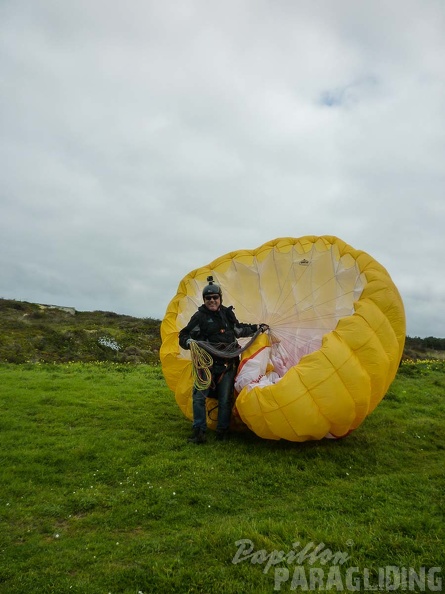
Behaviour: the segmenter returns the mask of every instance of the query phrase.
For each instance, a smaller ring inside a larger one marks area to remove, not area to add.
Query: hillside
[[[149,318],[140,318],[103,311],[81,312],[69,307],[37,304],[13,300],[0,299],[0,362],[22,363],[29,362],[106,361],[139,363],[159,363],[160,342],[160,320]],[[430,337],[424,339],[407,337],[403,358],[415,360],[428,358],[437,359],[445,359],[445,339]]]
[[[104,311],[82,312],[69,308],[43,305],[0,298],[0,362],[24,363],[29,362],[107,361],[141,363],[157,363],[159,359],[160,337],[160,320],[148,318],[138,318]]]

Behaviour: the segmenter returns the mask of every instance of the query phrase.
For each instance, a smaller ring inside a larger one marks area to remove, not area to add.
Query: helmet
[[[220,296],[222,300],[222,292],[220,286],[214,283],[213,280],[213,276],[209,276],[208,275],[207,280],[209,284],[205,286],[202,292],[202,296],[203,298],[207,295],[212,295],[216,294],[220,295]]]

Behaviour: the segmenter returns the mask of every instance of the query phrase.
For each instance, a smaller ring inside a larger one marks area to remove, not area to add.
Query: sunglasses
[[[218,295],[207,295],[203,298],[207,301],[211,300],[215,300],[215,301],[219,299],[221,297]]]

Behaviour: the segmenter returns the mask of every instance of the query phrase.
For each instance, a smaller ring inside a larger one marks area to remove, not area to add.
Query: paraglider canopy
[[[189,352],[179,349],[178,333],[196,310],[205,291],[216,295],[215,287],[223,287],[225,302],[234,306],[238,319],[252,323],[263,322],[269,325],[270,333],[263,335],[243,354],[238,378],[234,417],[261,437],[297,441],[322,438],[327,435],[342,436],[357,428],[383,397],[395,376],[402,353],[405,337],[405,320],[402,300],[387,271],[369,255],[332,236],[308,236],[300,238],[281,238],[268,242],[256,249],[235,251],[191,272],[180,282],[176,296],[171,300],[161,326],[161,361],[165,377],[185,415],[192,419],[191,393],[193,384]]]

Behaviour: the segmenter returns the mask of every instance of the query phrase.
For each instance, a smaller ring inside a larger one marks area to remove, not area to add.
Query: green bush
[[[160,321],[150,318],[141,319],[117,314],[113,312],[75,312],[75,315],[63,309],[47,308],[31,303],[0,299],[0,362],[18,363],[33,362],[105,361],[114,362],[159,363],[160,335]],[[113,349],[113,343],[119,347]]]

